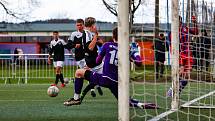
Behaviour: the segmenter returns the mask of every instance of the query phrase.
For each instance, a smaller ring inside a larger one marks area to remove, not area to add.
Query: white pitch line
[[[170,110],[168,111],[167,111],[163,113],[162,113],[159,115],[147,121],[157,121],[165,117],[170,114],[175,112],[179,110]]]
[[[16,91],[23,92],[43,92],[47,90],[0,90],[0,92],[18,92]]]
[[[196,102],[197,101],[202,99],[206,97],[214,94],[215,92],[215,90],[211,92],[202,96],[198,98],[196,98],[180,106],[185,107],[186,107]]]
[[[31,101],[31,102],[46,102],[46,101],[49,101],[49,100],[0,100],[0,102],[25,102],[25,101]],[[52,101],[50,100],[50,101]]]
[[[215,93],[215,90],[213,91],[198,98],[192,100],[180,106],[183,107],[187,107],[192,104],[199,100],[200,100]],[[157,121],[165,117],[170,114],[175,112],[179,110],[177,109],[175,110],[170,110],[163,113],[149,120],[150,121]]]
[[[191,108],[204,109],[215,109],[215,106],[182,106],[185,108]]]

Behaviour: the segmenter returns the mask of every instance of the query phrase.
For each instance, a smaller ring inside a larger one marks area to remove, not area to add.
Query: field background
[[[63,105],[63,101],[73,96],[73,84],[72,80],[68,86],[64,88],[60,88],[60,94],[56,97],[50,97],[46,94],[47,89],[54,80],[53,68],[51,66],[48,68],[41,68],[37,74],[37,68],[29,69],[29,75],[36,77],[38,73],[48,75],[53,78],[31,78],[28,80],[28,84],[23,84],[21,79],[15,78],[11,78],[7,80],[7,84],[5,84],[5,78],[0,79],[0,121],[69,121],[114,121],[118,120],[117,100],[113,96],[108,89],[103,88],[104,94],[103,96],[97,95],[94,99],[89,93],[86,97],[83,103],[78,106],[74,106],[66,107]],[[131,97],[135,98],[144,102],[152,102],[157,104],[160,108],[156,110],[152,109],[146,109],[130,108],[130,115],[131,121],[137,121],[148,120],[155,116],[167,111],[169,111],[171,103],[171,98],[166,98],[166,93],[171,84],[170,72],[167,68],[166,72],[166,76],[158,80],[154,80],[154,75],[153,66],[145,67],[139,68],[134,72],[131,73],[131,78],[130,93]],[[201,121],[214,120],[215,114],[215,109],[201,109],[181,108],[180,110],[168,116],[160,121],[169,120],[176,120],[185,121],[187,120],[192,121],[197,120]],[[215,84],[211,83],[202,83],[190,82],[181,95],[181,104],[205,94],[215,89]],[[197,102],[207,104],[215,104],[215,95],[203,99]],[[66,68],[65,67],[64,74],[67,78],[68,76],[74,74],[73,70]],[[4,73],[8,74],[8,70],[4,67],[6,69],[0,70],[0,73]],[[17,77],[23,71],[21,70],[17,72]],[[18,80],[20,82],[18,85]]]

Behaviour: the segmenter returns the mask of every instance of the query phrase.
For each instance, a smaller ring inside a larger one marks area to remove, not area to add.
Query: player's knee
[[[56,74],[60,74],[61,72],[61,68],[60,67],[56,67]]]
[[[85,69],[78,69],[77,71],[76,69],[75,76],[77,78],[83,78],[84,76]]]

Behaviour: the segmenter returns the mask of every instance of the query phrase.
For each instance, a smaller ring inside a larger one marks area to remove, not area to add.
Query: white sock
[[[143,108],[141,107],[145,104],[141,103],[137,103],[137,106],[141,108]]]
[[[74,96],[74,100],[76,100],[80,99],[80,94],[76,94],[75,92]]]

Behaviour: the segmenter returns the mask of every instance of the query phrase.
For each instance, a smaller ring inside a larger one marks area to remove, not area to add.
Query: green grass
[[[103,89],[104,93],[104,96],[99,96],[98,93],[96,98],[92,98],[89,94],[86,97],[84,102],[79,106],[65,107],[62,102],[73,95],[73,82],[67,88],[61,88],[58,96],[53,98],[48,96],[46,92],[50,84],[54,82],[55,76],[53,66],[48,66],[40,69],[35,66],[31,66],[28,70],[28,80],[28,84],[21,84],[24,82],[24,78],[16,78],[20,76],[24,77],[24,69],[21,67],[17,67],[16,74],[14,78],[11,72],[11,67],[0,67],[0,74],[3,77],[11,77],[9,78],[0,78],[0,121],[114,121],[118,120],[118,107],[116,99],[113,96],[108,89]],[[144,102],[155,102],[160,108],[156,110],[152,109],[146,109],[144,110],[136,108],[130,108],[130,117],[131,121],[139,121],[151,119],[153,117],[162,113],[170,110],[171,106],[171,99],[166,97],[166,93],[171,84],[170,70],[166,69],[166,76],[158,80],[154,79],[154,66],[148,66],[144,67],[138,68],[136,71],[131,73],[131,79],[136,81],[135,83],[131,83],[130,90],[130,95],[135,98]],[[177,120],[177,116],[182,121],[191,120],[189,121],[200,120],[202,121],[209,120],[209,115],[213,121],[215,117],[214,109],[201,109],[181,108],[180,110],[160,120]],[[211,83],[199,83],[191,82],[183,91],[180,98],[181,100],[181,104],[191,100],[215,90],[215,84]],[[215,94],[199,101],[192,105],[211,104],[215,105]],[[69,78],[73,77],[76,68],[72,69],[68,66],[64,66],[64,76]],[[47,78],[38,78],[44,75],[49,77]],[[5,80],[8,82],[4,85]],[[196,75],[194,71],[193,75]]]
[[[63,105],[63,101],[67,99],[73,95],[73,88],[71,87],[61,88],[58,97],[49,97],[46,93],[47,89],[49,85],[0,85],[0,121],[63,121],[61,120],[68,121],[87,121],[85,120],[92,121],[100,121],[105,120],[103,121],[117,120],[117,103],[113,96],[105,88],[105,95],[101,97],[98,94],[96,98],[89,97],[88,95],[82,105],[78,106],[66,107]]]
[[[73,95],[73,89],[72,84],[65,88],[60,88],[60,94],[56,97],[49,97],[46,93],[47,89],[49,85],[45,84],[19,84],[21,85],[13,84],[9,84],[5,85],[1,84],[0,87],[0,121],[63,121],[61,120],[68,121],[116,121],[118,115],[117,106],[117,102],[108,89],[103,88],[104,96],[101,96],[97,94],[97,98],[93,98],[88,94],[85,99],[85,100],[81,105],[77,106],[65,107],[62,102]],[[165,93],[170,84],[165,84],[163,83],[154,85],[150,83],[146,84],[138,84],[134,83],[131,89],[131,95],[140,100],[144,102],[153,102],[159,105],[160,109],[155,110],[153,109],[146,109],[144,110],[136,108],[130,108],[130,116],[132,121],[138,121],[151,119],[152,117],[169,110],[170,109],[171,99],[165,97]],[[210,114],[210,111],[214,112],[215,110],[198,109],[194,109],[182,108],[177,112],[170,115],[161,120],[169,120],[167,119],[176,120],[178,115],[182,121],[187,120],[188,115],[191,120],[197,120],[199,115],[201,114],[200,119],[203,120],[208,120],[205,116],[215,117],[214,113]],[[184,90],[182,96],[182,102],[188,100],[188,95],[190,98],[190,100],[195,98],[199,96],[198,93],[206,93],[211,90],[215,89],[215,85],[210,85],[190,83],[190,85]],[[213,96],[207,99],[200,100],[199,102],[204,103],[208,103],[215,102],[215,94]],[[189,91],[193,93],[196,92],[197,94],[190,95]],[[195,88],[199,85],[199,89]],[[206,87],[210,87],[210,90],[206,88]]]

